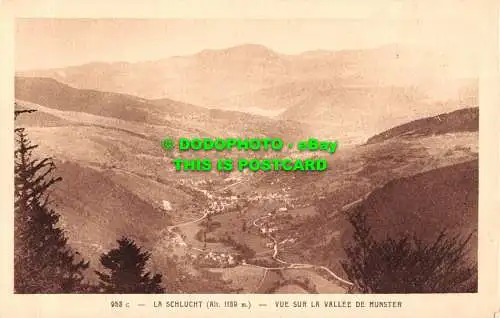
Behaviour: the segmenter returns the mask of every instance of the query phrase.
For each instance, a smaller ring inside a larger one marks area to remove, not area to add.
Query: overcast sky
[[[465,8],[430,15],[416,14],[415,6],[403,6],[400,1],[388,1],[394,4],[377,14],[365,19],[263,19],[259,20],[229,19],[41,19],[24,18],[16,20],[16,69],[20,70],[59,67],[98,61],[127,61],[131,62],[160,59],[172,56],[193,54],[205,49],[219,49],[248,43],[264,45],[278,52],[292,54],[318,49],[331,50],[368,48],[393,43],[411,44],[464,53],[476,52],[480,44],[478,35],[480,28],[475,11]]]

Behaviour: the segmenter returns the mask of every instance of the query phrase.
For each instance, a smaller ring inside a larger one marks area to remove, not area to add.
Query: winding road
[[[351,286],[354,284],[340,277],[327,267],[304,263],[290,263],[281,259],[278,257],[279,251],[279,244],[276,239],[270,234],[266,235],[273,241],[273,246],[272,250],[273,254],[272,257],[275,261],[284,265],[285,266],[268,267],[251,264],[243,263],[240,265],[264,269],[265,271],[257,289],[258,290],[261,286],[269,270],[301,269],[312,269],[316,270],[320,269],[326,272],[335,279],[347,285]],[[206,218],[210,214],[207,212],[197,219],[166,227],[167,231],[177,237],[180,242],[179,244],[187,248],[203,252],[203,250],[188,245],[184,240],[181,235],[173,230],[174,228],[178,228],[199,222]],[[345,211],[355,205],[360,203],[370,195],[377,187],[364,195],[361,199],[355,200],[343,206],[340,210]],[[262,220],[271,217],[271,215],[265,215],[257,218],[252,222],[253,226],[260,228],[262,224],[257,224]],[[244,182],[239,180],[238,182],[217,190],[213,192],[221,191],[235,185]],[[210,199],[214,199],[211,195],[205,192],[195,188],[197,190],[205,194]]]
[[[266,235],[273,241],[273,253],[272,258],[276,261],[286,266],[282,267],[276,267],[272,268],[260,266],[257,267],[265,268],[266,270],[259,286],[259,289],[267,273],[267,270],[274,269],[322,269],[324,270],[337,280],[345,284],[349,285],[353,285],[353,283],[346,280],[340,277],[328,268],[324,266],[320,266],[312,264],[290,263],[283,260],[278,257],[279,252],[278,248],[279,244],[276,239],[270,234]],[[257,224],[257,220],[258,221],[271,216],[267,215],[266,216],[262,216],[258,218],[253,221],[253,225],[260,228],[261,227]],[[252,266],[257,266],[256,264]]]
[[[167,231],[170,233],[175,235],[178,239],[181,246],[185,246],[189,248],[196,250],[201,251],[203,250],[197,248],[188,246],[180,234],[172,230],[175,228],[178,228],[184,226],[196,223],[201,221],[208,216],[208,212],[204,213],[200,218],[175,225],[167,226]]]

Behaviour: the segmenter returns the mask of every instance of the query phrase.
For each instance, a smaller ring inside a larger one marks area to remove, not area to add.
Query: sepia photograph
[[[478,289],[478,165],[480,45],[477,41],[478,26],[474,21],[347,19],[142,19],[16,18],[15,31],[14,293],[21,294],[104,293],[127,294],[232,294],[351,294],[476,293]],[[161,147],[164,139],[278,138],[286,144],[315,140],[335,142],[333,153],[284,148],[282,152],[260,150],[186,151]],[[172,160],[220,159],[250,160],[289,158],[296,161],[312,158],[325,160],[329,167],[325,171],[235,169],[231,171],[177,169]]]

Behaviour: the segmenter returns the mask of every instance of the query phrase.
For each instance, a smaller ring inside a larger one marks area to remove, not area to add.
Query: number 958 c
[[[127,308],[129,307],[129,303],[124,303],[124,302],[120,300],[121,301],[114,300],[116,301],[111,301],[110,305],[111,305],[112,308],[121,308],[125,307]]]

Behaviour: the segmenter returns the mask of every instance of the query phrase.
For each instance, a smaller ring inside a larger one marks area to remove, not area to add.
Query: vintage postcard
[[[329,317],[417,317],[450,315],[454,317],[495,317],[500,310],[498,288],[500,188],[499,176],[499,7],[495,1],[418,1],[414,0],[346,1],[168,1],[6,1],[2,8],[2,116],[2,204],[2,269],[0,317],[222,316]]]

